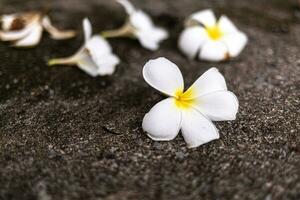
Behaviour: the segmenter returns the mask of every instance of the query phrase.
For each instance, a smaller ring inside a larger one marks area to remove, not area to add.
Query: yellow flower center
[[[215,26],[207,27],[206,26],[206,30],[209,36],[212,40],[219,40],[223,35],[223,33],[218,25],[213,25]]]
[[[193,89],[191,88],[186,91],[187,92],[182,92],[182,90],[177,90],[175,98],[175,105],[180,109],[187,109],[191,108],[194,103],[195,100],[193,99],[194,93]]]

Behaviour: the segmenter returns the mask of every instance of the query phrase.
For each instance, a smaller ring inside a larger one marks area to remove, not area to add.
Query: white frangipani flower
[[[114,73],[116,68],[120,61],[118,57],[112,53],[112,48],[106,40],[100,36],[92,36],[92,29],[90,21],[87,19],[83,19],[83,26],[85,38],[85,42],[82,48],[74,55],[68,58],[51,59],[48,63],[50,66],[55,65],[78,65],[79,68],[84,71],[91,76],[95,77],[99,75],[102,76],[106,75],[110,75]]]
[[[245,46],[248,40],[246,35],[242,32],[238,30],[234,24],[225,16],[221,16],[218,22],[214,14],[211,10],[204,10],[191,15],[187,21],[185,30],[182,32],[178,43],[179,47],[184,54],[191,59],[195,58],[197,55],[200,59],[210,61],[219,61],[226,60],[230,58],[238,56]]]
[[[157,27],[154,25],[149,15],[142,11],[137,9],[127,0],[117,0],[125,9],[129,16],[127,21],[120,29],[108,31],[103,32],[102,35],[107,38],[114,37],[127,37],[134,38],[138,39],[143,47],[153,51],[158,49],[160,43],[164,40],[168,38],[168,33],[165,29]]]
[[[143,77],[148,84],[168,97],[155,105],[144,117],[142,125],[143,129],[151,139],[158,141],[168,141],[174,139],[178,134],[180,130],[189,148],[197,147],[203,144],[219,138],[219,134],[217,129],[212,122],[213,121],[235,120],[239,105],[237,97],[233,93],[228,91],[224,77],[221,74],[216,68],[211,68],[198,78],[194,84],[184,92],[184,83],[182,75],[179,69],[175,64],[164,58],[159,58],[146,63],[143,69]]]
[[[56,28],[52,25],[49,17],[40,12],[26,12],[24,13],[20,13],[7,15],[3,15],[0,17],[1,25],[0,36],[0,40],[13,42],[13,46],[18,47],[31,47],[35,46],[40,42],[44,28],[48,32],[53,39],[59,40],[64,39],[68,39],[73,37],[77,34],[73,31],[61,31]]]

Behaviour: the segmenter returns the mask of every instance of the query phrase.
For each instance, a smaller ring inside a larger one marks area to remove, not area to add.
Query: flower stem
[[[69,58],[58,58],[56,59],[50,59],[48,62],[48,66],[61,65],[71,65],[75,63],[73,59]]]
[[[111,38],[124,37],[131,36],[132,34],[132,29],[133,29],[129,23],[126,24],[120,28],[115,30],[110,30],[101,32],[101,34],[99,34],[105,38]]]

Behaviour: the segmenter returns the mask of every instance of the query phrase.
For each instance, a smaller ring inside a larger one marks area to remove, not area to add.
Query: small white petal
[[[94,62],[98,67],[98,74],[101,75],[111,75],[115,70],[116,66],[120,61],[118,57],[113,54],[112,55],[112,50],[110,45],[109,44],[105,39],[100,36],[94,36],[86,43],[85,47],[89,52]]]
[[[217,92],[216,92],[200,96],[196,99],[196,105],[194,105],[195,108],[206,116],[210,119],[214,121],[236,120],[236,115],[238,111],[239,103],[237,98],[232,92],[226,91],[219,91]]]
[[[182,75],[178,67],[173,63],[165,58],[161,57],[154,60],[151,60],[146,63],[143,69],[143,76],[146,82],[151,86],[161,92],[167,95],[172,96],[176,96],[176,92],[182,92],[184,88],[184,83]]]
[[[231,20],[226,16],[222,15],[224,16],[221,16],[218,22],[218,26],[222,32],[224,34],[228,34],[237,32],[238,30]]]
[[[200,11],[191,15],[190,19],[195,20],[199,22],[206,27],[211,27],[215,25],[216,23],[216,18],[212,10],[211,9],[207,9],[207,10]]]
[[[220,41],[211,41],[207,42],[203,45],[199,55],[200,59],[208,61],[212,61],[216,62],[221,61],[228,59],[229,54],[228,49],[224,43]]]
[[[75,31],[63,31],[59,30],[55,27],[53,26],[49,17],[47,16],[45,16],[42,21],[42,24],[45,29],[46,29],[53,39],[59,40],[72,38],[73,37],[76,35]]]
[[[12,15],[2,15],[1,18],[1,22],[2,26],[1,29],[5,31],[9,31],[14,20],[15,20],[16,16],[15,14],[10,14]]]
[[[168,38],[168,33],[165,29],[154,27],[150,27],[152,28],[144,29],[137,29],[134,33],[137,38],[143,47],[145,48],[153,51],[158,49],[161,42],[167,38]]]
[[[120,62],[119,58],[117,56],[113,55],[108,55],[104,57],[103,58],[103,59],[95,61],[99,67],[98,70],[98,74],[103,76],[106,75],[111,75],[115,72],[116,68],[116,64],[117,66]]]
[[[235,33],[229,34],[224,36],[222,39],[222,40],[226,45],[227,46],[230,57],[235,57],[239,55],[246,45],[248,40],[247,36],[243,33],[241,32],[237,32]]]
[[[85,42],[89,41],[89,40],[92,36],[92,27],[90,22],[88,18],[85,18],[83,21],[83,28],[84,32]]]
[[[168,98],[158,103],[151,109],[149,113],[146,114],[143,120],[142,126],[144,131],[148,134],[148,136],[154,140],[161,141],[168,141],[173,139],[177,136],[180,129],[181,123],[181,113],[175,106],[174,99],[172,98]]]
[[[112,51],[111,47],[107,41],[102,37],[98,35],[99,36],[94,36],[90,39],[87,42],[85,46],[90,52],[93,57],[96,57],[100,55],[111,53]]]
[[[93,77],[96,77],[98,75],[98,71],[99,69],[97,65],[92,58],[87,52],[82,52],[79,56],[78,54],[77,63],[79,68],[88,74]]]
[[[130,13],[129,20],[130,28],[133,30],[130,30],[135,36],[138,39],[142,46],[150,50],[157,50],[159,47],[159,43],[163,40],[167,38],[168,38],[168,32],[164,29],[156,27],[154,25],[150,16],[144,12],[140,10],[135,10],[129,9],[133,11],[131,12]]]
[[[131,15],[134,11],[135,13],[135,9],[133,5],[127,0],[117,0],[117,2],[121,4],[129,15]]]
[[[211,141],[219,138],[219,134],[217,129],[212,122],[203,115],[198,111],[194,109],[188,109],[190,110],[186,110],[182,111],[182,118],[181,131],[184,138],[184,139],[188,145],[189,148],[194,148]]]
[[[169,35],[168,31],[162,28],[157,27],[153,27],[151,30],[152,36],[153,39],[159,42],[161,42],[161,41],[166,39],[170,36]]]
[[[178,45],[180,49],[187,57],[191,59],[194,58],[199,51],[201,47],[204,43],[205,42],[209,40],[209,38],[205,29],[199,26],[195,27],[193,27],[185,29],[181,34],[179,40]]]
[[[19,47],[32,47],[36,45],[40,42],[42,36],[43,28],[40,24],[38,24],[34,26],[31,31],[27,36],[20,40],[14,43],[14,46]]]
[[[150,38],[145,37],[145,34],[137,33],[137,36],[140,43],[143,47],[149,50],[154,51],[159,49],[159,45],[156,41],[150,40],[148,39]]]
[[[218,70],[217,68],[210,68],[210,69],[200,76],[188,90],[192,90],[193,91],[189,93],[191,94],[190,99],[193,99],[203,95],[219,91],[227,91],[227,88],[225,80],[223,76]]]
[[[137,29],[145,30],[152,29],[154,26],[152,21],[149,15],[144,12],[140,10],[139,10],[130,15],[130,23]]]
[[[143,47],[150,50],[154,51],[158,49],[159,47],[159,42],[153,38],[152,34],[151,33],[153,32],[145,31],[138,31],[135,33],[137,38]]]

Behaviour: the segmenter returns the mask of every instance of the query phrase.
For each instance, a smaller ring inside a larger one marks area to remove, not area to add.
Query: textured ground
[[[122,60],[116,73],[110,77],[91,78],[75,67],[48,68],[45,64],[48,58],[71,55],[82,44],[82,37],[68,41],[52,41],[46,34],[39,46],[31,50],[16,50],[1,42],[0,47],[0,199],[27,200],[31,199],[48,200],[68,199],[117,200],[152,200],[247,199],[261,199],[265,200],[282,199],[300,199],[300,39],[300,13],[295,0],[202,0],[147,0],[133,1],[151,14],[156,22],[171,31],[171,39],[163,43],[159,51],[151,52],[141,48],[137,42],[125,39],[111,40],[114,50]],[[233,122],[221,122],[216,124],[221,134],[221,139],[195,149],[187,149],[181,136],[170,142],[160,143],[151,141],[141,130],[141,122],[144,115],[154,104],[163,98],[145,83],[141,75],[142,67],[147,59],[165,56],[179,65],[189,85],[209,67],[215,66],[225,75],[229,89],[236,93],[240,101],[240,108],[237,120]],[[215,64],[188,60],[177,51],[176,41],[181,29],[184,18],[194,11],[209,7],[213,8],[218,14],[225,13],[244,31],[248,34],[250,41],[242,55],[234,61]],[[97,32],[119,26],[123,23],[125,14],[119,6],[112,1],[96,0],[84,1],[76,0],[28,1],[18,0],[0,0],[0,12],[7,13],[29,9],[37,9],[52,8],[51,16],[60,27],[81,28],[81,19],[85,16],[89,16]]]

